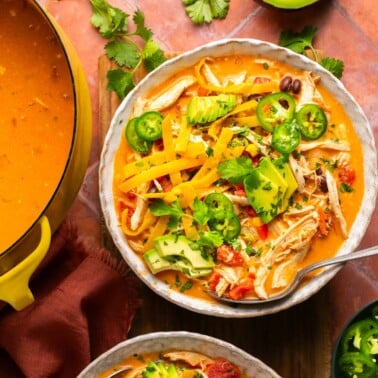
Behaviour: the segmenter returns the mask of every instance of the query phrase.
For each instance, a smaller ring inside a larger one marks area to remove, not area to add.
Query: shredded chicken
[[[300,109],[304,105],[310,103],[314,103],[321,107],[325,112],[329,111],[329,106],[325,102],[322,96],[318,90],[315,82],[310,71],[304,71],[301,77],[302,86],[301,90],[300,95],[297,102],[297,109]]]
[[[164,353],[164,357],[169,359],[172,361],[183,361],[193,367],[199,366],[203,367],[208,364],[213,362],[213,360],[208,357],[207,357],[202,354],[186,351],[176,351],[174,352],[170,352]]]
[[[326,175],[327,185],[329,192],[329,199],[332,210],[334,213],[336,217],[339,222],[342,233],[345,238],[347,237],[347,224],[341,209],[336,182],[332,175],[327,171],[326,170]]]
[[[296,159],[295,159],[290,155],[289,159],[289,163],[293,173],[296,179],[298,186],[298,192],[301,193],[305,190],[305,179],[300,166],[299,165]]]
[[[193,76],[188,76],[180,79],[175,82],[169,87],[161,93],[160,93],[153,98],[147,101],[144,106],[144,111],[148,111],[153,110],[159,111],[164,109],[170,106],[175,103],[180,96],[185,90],[196,82],[196,78]]]
[[[319,221],[318,212],[314,211],[301,218],[291,226],[275,240],[274,244],[261,258],[261,263],[257,270],[255,282],[255,290],[257,295],[261,298],[267,298],[268,295],[264,287],[269,271],[275,262],[280,262],[286,256],[293,253],[299,253],[303,254],[307,250],[312,238],[318,229]],[[276,278],[278,283],[279,278]]]
[[[346,151],[346,152],[350,151],[350,144],[344,141],[336,141],[327,139],[327,140],[316,141],[312,142],[301,142],[297,149],[302,152],[307,151],[318,148],[328,149],[332,150],[341,151]]]

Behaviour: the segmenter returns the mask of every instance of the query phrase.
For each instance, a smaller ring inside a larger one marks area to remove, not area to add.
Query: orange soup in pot
[[[74,130],[74,96],[71,77],[65,54],[51,26],[45,21],[32,3],[20,0],[4,0],[1,5],[0,22],[0,158],[0,253],[8,249],[30,228],[43,212],[60,183],[70,152]]]

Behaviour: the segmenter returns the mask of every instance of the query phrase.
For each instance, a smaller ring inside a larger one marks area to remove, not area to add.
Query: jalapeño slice
[[[135,130],[138,136],[142,139],[148,141],[154,141],[161,138],[162,134],[162,126],[163,116],[160,112],[154,111],[148,111],[139,116],[136,121],[135,126]]]
[[[240,233],[241,229],[241,225],[240,221],[238,217],[235,213],[231,212],[226,212],[222,213],[217,211],[214,216],[214,217],[210,219],[208,223],[211,230],[219,232],[223,236],[224,240],[229,242],[238,237]]]
[[[345,375],[346,377],[367,378],[373,378],[377,377],[377,366],[373,360],[369,357],[359,352],[349,352],[341,355],[338,360],[338,364],[340,369]]]
[[[320,107],[315,104],[306,104],[297,112],[296,116],[296,120],[299,126],[300,131],[303,137],[308,140],[315,140],[321,137],[325,133],[327,126],[328,121],[326,116],[324,112]]]
[[[233,212],[233,205],[231,200],[225,195],[221,193],[210,193],[205,199],[205,203],[208,207],[210,213],[223,212]]]
[[[284,155],[288,155],[299,145],[301,138],[301,134],[296,125],[294,121],[290,123],[284,123],[274,128],[272,136],[272,145],[274,149]]]
[[[151,150],[153,142],[142,139],[138,136],[136,132],[135,127],[137,120],[137,118],[133,118],[131,119],[130,119],[126,127],[125,134],[126,139],[131,148],[137,152],[142,154],[146,154]]]
[[[295,110],[296,106],[294,98],[289,94],[285,92],[276,92],[268,95],[262,98],[258,103],[256,110],[256,115],[258,120],[260,124],[265,130],[269,131],[273,131],[274,128],[281,124],[286,123],[290,123],[293,119],[295,114]]]

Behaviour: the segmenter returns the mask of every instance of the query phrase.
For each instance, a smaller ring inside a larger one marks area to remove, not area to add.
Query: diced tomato
[[[246,194],[245,190],[244,185],[236,185],[234,190],[234,194],[241,197],[246,197]]]
[[[120,214],[123,214],[124,211],[127,211],[126,225],[129,227],[131,222],[131,218],[135,211],[135,209],[133,207],[123,204],[122,209],[120,212]]]
[[[199,87],[198,90],[198,96],[205,96],[209,95],[209,91],[210,93],[209,89],[207,89],[203,87]]]
[[[264,77],[256,77],[253,82],[256,84],[258,84],[265,83],[270,81],[270,78]]]
[[[266,224],[262,224],[262,225],[256,227],[256,230],[261,240],[266,240],[268,236],[268,226]]]
[[[261,156],[262,155],[258,154],[252,158],[252,162],[254,167],[257,167],[259,163]]]
[[[127,193],[127,198],[130,200],[135,200],[136,198],[136,194],[134,190],[132,190]]]
[[[243,281],[229,290],[228,295],[231,299],[239,299],[245,296],[245,294],[253,289],[253,287],[254,275],[249,275],[251,276],[246,277]]]
[[[331,216],[329,213],[325,212],[322,208],[318,208],[317,210],[319,215],[319,226],[318,228],[321,235],[322,236],[327,236],[330,230],[330,226],[332,221]]]
[[[173,186],[168,176],[160,176],[162,177],[158,177],[157,180],[162,187],[164,192],[167,192],[171,190]]]
[[[222,276],[221,275],[221,274],[217,272],[213,272],[209,279],[209,286],[210,290],[215,291],[218,284]]]
[[[159,139],[154,142],[155,146],[157,149],[157,150],[161,151],[164,150],[164,146],[163,139]]]
[[[244,264],[244,260],[240,252],[236,250],[229,245],[224,244],[217,248],[217,260],[224,263],[225,264],[231,266],[240,266]]]
[[[206,368],[206,373],[208,377],[209,378],[239,378],[241,374],[238,368],[230,362],[225,359],[221,358],[217,358],[213,363],[209,364]]]
[[[250,206],[248,207],[247,207],[246,211],[248,216],[251,217],[256,217],[257,215],[254,209]]]
[[[338,175],[339,178],[341,182],[351,185],[354,183],[356,176],[355,170],[352,167],[348,166],[343,168],[342,167]]]

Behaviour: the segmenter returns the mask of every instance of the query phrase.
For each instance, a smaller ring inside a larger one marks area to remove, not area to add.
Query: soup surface
[[[73,136],[74,118],[74,104],[72,82],[65,55],[51,27],[31,3],[23,0],[5,0],[1,2],[0,25],[0,158],[0,253],[4,251],[20,238],[23,234],[39,217],[55,192],[63,173],[69,154]]]
[[[116,158],[114,181],[115,205],[122,229],[132,249],[143,258],[150,270],[173,288],[195,296],[206,297],[205,290],[213,290],[217,295],[238,299],[246,297],[266,298],[278,292],[287,286],[296,270],[302,266],[334,255],[345,239],[360,207],[363,191],[362,148],[350,120],[340,105],[324,87],[313,73],[295,69],[281,62],[254,56],[229,56],[203,59],[194,66],[184,70],[156,88],[144,98],[137,98]]]
[[[127,358],[117,365],[100,374],[98,378],[105,378],[126,366],[131,368],[123,374],[119,372],[119,377],[127,378],[156,377],[182,377],[186,378],[213,377],[247,378],[236,366],[227,360],[222,358],[211,358],[203,354],[189,351],[173,350],[175,351],[166,351],[159,353],[147,353],[134,355]]]

